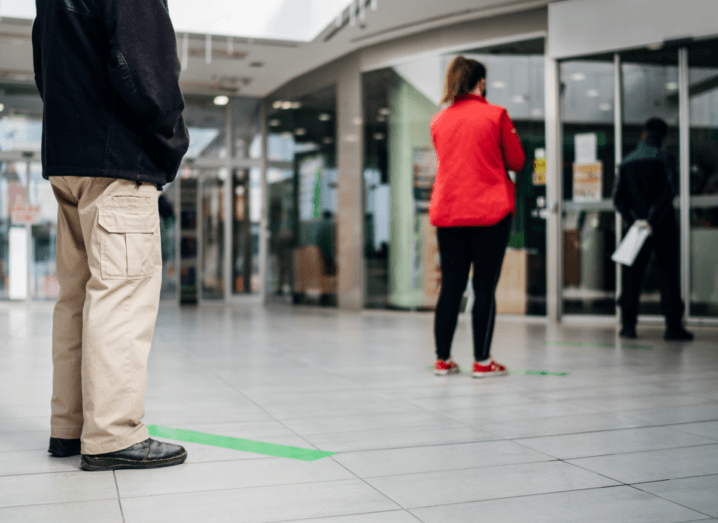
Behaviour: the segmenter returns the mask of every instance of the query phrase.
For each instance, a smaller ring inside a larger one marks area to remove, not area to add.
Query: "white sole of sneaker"
[[[459,369],[456,369],[452,370],[434,370],[434,374],[438,376],[444,376],[450,374],[459,373]]]
[[[472,377],[475,378],[480,379],[495,376],[503,376],[508,374],[508,371],[493,371],[495,372],[478,373],[472,372]]]

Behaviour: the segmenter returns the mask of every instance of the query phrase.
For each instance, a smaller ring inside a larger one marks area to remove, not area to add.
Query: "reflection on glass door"
[[[690,316],[718,317],[718,208],[718,52],[718,39],[693,43],[689,48],[690,145]]]
[[[223,189],[226,178],[226,169],[209,169],[199,171],[201,229],[200,233],[201,277],[201,299],[222,299],[224,295],[223,257],[224,253],[224,204]]]
[[[568,314],[582,313],[615,315],[615,266],[610,258],[615,244],[615,214],[611,197],[615,178],[614,83],[614,64],[612,55],[589,60],[574,60],[562,62],[560,66],[561,90],[561,117],[563,125],[563,244],[563,311]]]
[[[634,151],[642,140],[646,121],[652,118],[660,118],[668,124],[668,134],[662,146],[677,161],[679,154],[678,56],[678,49],[672,45],[658,50],[643,49],[621,53],[623,105],[623,117],[622,128],[623,140],[622,149],[624,158]],[[677,266],[673,275],[667,275],[652,254],[645,273],[639,304],[639,314],[648,315],[661,315],[660,292],[662,280],[668,277],[679,278]],[[674,202],[676,211],[675,218],[679,224],[679,201],[677,197]],[[661,231],[654,231],[654,238],[660,240]],[[665,237],[664,241],[676,241],[676,239]],[[680,237],[676,247],[680,249]],[[624,226],[624,232],[628,229]]]
[[[310,94],[298,100],[277,100],[273,102],[268,121],[269,131],[267,152],[270,163],[267,171],[269,210],[269,254],[266,286],[270,296],[274,301],[335,306],[337,302],[336,216],[337,210],[336,129],[336,91],[333,86]]]

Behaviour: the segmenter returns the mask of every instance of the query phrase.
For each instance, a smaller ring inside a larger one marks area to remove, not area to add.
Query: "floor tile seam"
[[[696,509],[668,499],[654,493],[648,492],[636,487],[632,483],[629,487],[646,494],[651,496],[681,507],[701,515],[706,516],[708,518],[712,518],[716,516],[714,516],[707,514]]]
[[[701,474],[689,476],[685,476],[681,477],[647,481],[628,483],[629,486],[637,487],[641,485],[645,485],[657,483],[662,483],[672,481],[678,481],[688,479],[701,478],[714,477],[718,477],[718,473],[712,473],[708,474]],[[714,517],[718,517],[718,516],[711,516]]]
[[[613,413],[623,415],[628,412],[633,412],[645,410],[652,410],[656,408],[662,408],[671,409],[687,407],[694,407],[706,405],[714,402],[705,402],[683,405],[679,405],[664,407],[659,406],[642,409],[625,409],[623,410],[615,408],[615,407],[608,410],[601,410],[595,407],[592,407],[573,402],[574,401],[568,401],[564,402],[577,407],[587,408],[591,408],[595,409],[599,413],[604,413],[608,414]]]
[[[405,425],[394,427],[379,428],[362,430],[349,430],[326,432],[321,432],[303,433],[303,437],[322,436],[331,435],[350,434],[360,432],[367,432],[389,430],[416,429],[445,428],[446,424],[439,424],[431,423],[433,424]],[[476,428],[478,427],[457,421],[455,421],[456,427]]]
[[[338,455],[353,453],[357,453],[379,451],[384,451],[408,449],[416,448],[431,447],[466,444],[510,441],[505,439],[489,439],[485,440],[458,441],[454,442],[431,443],[418,445],[412,445],[400,447],[390,447],[370,448],[366,448],[354,450],[345,450],[333,451]]]
[[[554,495],[566,493],[579,492],[617,488],[621,488],[628,487],[628,485],[622,483],[618,485],[609,485],[596,487],[562,490],[518,495],[514,496],[500,497],[463,501],[416,507],[410,507],[405,510],[411,511],[420,510],[432,508],[446,507],[460,505],[464,505],[494,501],[509,500],[541,496]]]
[[[297,519],[287,519],[268,521],[263,523],[299,523],[303,521],[311,521],[327,519],[339,517],[348,517],[369,515],[376,514],[395,513],[404,512],[410,515],[419,521],[422,521],[414,515],[409,513],[407,509],[390,509],[392,510],[377,511],[365,512],[348,514],[323,516]]]
[[[313,481],[303,481],[297,482],[257,485],[238,487],[194,490],[190,490],[175,492],[165,492],[158,494],[146,494],[129,496],[120,494],[120,499],[128,500],[154,497],[178,495],[199,494],[215,492],[240,491],[265,488],[270,488],[294,486],[307,485],[317,485],[334,483],[338,482],[359,481],[364,481],[353,473],[354,478],[337,479]]]
[[[122,520],[123,523],[126,523],[125,520],[123,508],[119,490],[119,486],[117,481],[117,477],[115,471],[113,470],[112,472],[117,494],[117,499],[119,507]]]
[[[511,441],[514,441],[530,439],[542,439],[546,438],[568,436],[566,437],[584,434],[593,434],[634,430],[652,429],[659,428],[665,428],[672,429],[671,425],[649,425],[647,426],[629,427],[608,429],[600,430],[586,431],[574,433],[567,433],[550,435],[528,436],[524,436],[516,438],[510,438]],[[716,439],[711,437],[698,435],[678,429],[673,429],[684,434],[692,435],[698,437],[702,437],[709,440],[714,440],[718,443]]]
[[[419,475],[420,474],[427,474],[449,472],[456,472],[470,470],[474,470],[494,468],[498,468],[516,465],[527,465],[545,463],[559,462],[561,460],[554,458],[545,459],[530,461],[523,461],[490,465],[484,465],[469,467],[460,467],[447,469],[427,470],[413,472],[409,472],[393,474],[388,474],[376,476],[368,476],[360,477],[360,479],[373,479],[395,477]]]
[[[88,499],[65,501],[56,501],[37,503],[33,503],[16,505],[0,506],[0,513],[2,510],[9,509],[27,507],[45,506],[50,505],[66,505],[80,503],[90,503],[106,501],[115,501],[119,499],[115,497],[113,498],[104,498]]]
[[[470,441],[450,442],[438,443],[418,445],[414,445],[402,447],[378,448],[356,450],[354,451],[342,451],[336,452],[336,455],[359,454],[370,452],[381,452],[398,450],[442,447],[444,446],[467,445],[473,444],[494,443],[511,442],[511,440],[505,439],[491,439],[489,440]],[[522,445],[525,448],[534,452],[538,452],[533,449],[529,449]]]
[[[718,446],[718,442],[713,442],[696,445],[690,445],[686,446],[644,450],[638,450],[629,452],[614,454],[606,454],[594,456],[577,457],[567,458],[559,458],[568,461],[572,461],[584,459],[592,459],[598,457],[623,456],[626,456],[630,454],[642,454],[652,452],[659,452],[683,449],[687,449],[705,447]]]
[[[561,461],[569,465],[571,465],[586,472],[605,478],[618,483],[622,486],[630,486],[630,484],[620,480],[592,470],[580,466],[575,463],[566,460],[558,459]]]
[[[442,425],[435,424],[423,425],[415,425],[396,427],[365,429],[347,431],[323,432],[319,433],[305,434],[304,437],[325,436],[335,436],[343,434],[348,434],[369,435],[385,431],[390,431],[408,429],[463,429],[470,429],[481,430],[476,427],[459,421],[447,420],[452,422],[451,424],[447,423]]]

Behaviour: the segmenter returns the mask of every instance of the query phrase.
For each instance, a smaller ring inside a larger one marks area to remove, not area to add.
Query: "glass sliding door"
[[[616,226],[612,200],[612,193],[615,180],[615,138],[614,113],[616,101],[614,93],[615,71],[613,54],[590,59],[570,60],[560,63],[560,110],[563,133],[563,202],[562,225],[563,247],[563,272],[558,281],[563,280],[563,311],[567,314],[588,314],[615,315],[616,286],[615,265],[610,258],[615,246]]]
[[[332,86],[294,100],[273,100],[268,117],[268,154],[269,166],[267,172],[269,210],[269,255],[266,285],[271,301],[313,305],[337,306],[336,217],[337,213],[336,122],[336,88]]]
[[[670,153],[676,163],[676,172],[678,172],[679,144],[678,48],[674,46],[667,46],[659,50],[640,49],[621,53],[623,108],[622,135],[623,139],[622,148],[624,158],[636,148],[643,138],[644,126],[649,118],[660,118],[668,124],[668,134],[663,144],[664,149]],[[644,279],[639,304],[639,314],[657,316],[662,314],[660,304],[660,294],[661,280],[665,277],[652,254]],[[676,212],[676,223],[680,223],[679,208],[679,198],[674,201]]]
[[[690,226],[690,317],[718,317],[718,54],[718,38],[692,43],[688,48],[689,68],[690,146]]]

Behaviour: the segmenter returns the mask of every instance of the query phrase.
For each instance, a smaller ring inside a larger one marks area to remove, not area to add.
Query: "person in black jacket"
[[[632,266],[623,266],[622,293],[619,302],[622,312],[622,337],[636,338],[636,327],[640,294],[651,252],[655,252],[655,262],[660,273],[661,309],[666,321],[665,340],[692,340],[693,336],[683,327],[683,315],[684,307],[681,297],[679,269],[680,245],[677,223],[673,200],[678,193],[678,176],[673,157],[662,148],[668,129],[667,125],[662,119],[652,118],[646,122],[642,140],[636,149],[622,161],[614,195],[614,204],[629,227],[635,223],[649,230],[650,235]]]
[[[44,103],[42,147],[43,176],[50,180],[58,202],[57,248],[56,263],[60,292],[53,319],[53,386],[50,453],[59,457],[82,454],[81,467],[87,470],[112,470],[122,468],[152,468],[183,463],[188,453],[180,446],[154,441],[143,423],[147,362],[158,310],[162,268],[158,202],[161,187],[174,179],[190,142],[183,118],[184,100],[180,90],[176,38],[165,0],[62,0],[36,0],[37,13],[32,32],[36,84]]]

